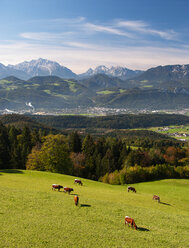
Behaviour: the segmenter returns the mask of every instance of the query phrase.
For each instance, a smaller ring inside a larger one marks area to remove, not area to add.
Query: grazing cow
[[[136,193],[136,189],[133,187],[129,186],[127,189],[129,193],[130,190]]]
[[[74,183],[76,183],[82,186],[83,184],[81,180],[77,179],[76,180],[75,178]]]
[[[63,189],[63,186],[56,184],[52,184],[52,190],[54,190],[58,189],[59,192],[62,187]]]
[[[78,195],[75,195],[74,198],[75,205],[77,206],[79,202],[79,198]]]
[[[153,195],[153,200],[158,200],[156,201],[160,202],[160,197],[156,195]]]
[[[64,191],[65,193],[68,192],[70,194],[71,191],[75,191],[72,189],[74,188],[64,187]]]
[[[136,226],[134,219],[129,217],[130,216],[125,216],[125,224],[128,224],[129,227],[129,223],[132,228],[134,227],[136,231],[137,227],[137,224]]]

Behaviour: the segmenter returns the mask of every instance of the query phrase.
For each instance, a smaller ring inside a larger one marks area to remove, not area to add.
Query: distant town
[[[123,108],[114,108],[96,107],[82,108],[84,107],[70,108],[66,108],[57,110],[57,108],[55,111],[46,109],[35,109],[31,104],[31,108],[28,104],[28,108],[18,110],[18,111],[7,109],[0,110],[0,115],[9,114],[22,114],[43,115],[78,115],[99,116],[117,115],[122,114],[137,114],[144,113],[148,114],[153,113],[158,113],[177,114],[188,115],[189,113],[189,109],[177,110],[149,110],[145,109],[141,110],[134,110]]]
[[[110,115],[131,114],[145,114],[158,113],[177,114],[188,115],[189,111],[189,109],[177,110],[149,110],[145,109],[141,110],[134,110],[123,108],[107,108],[93,107],[85,108],[79,107],[77,108],[66,108],[53,111],[54,110],[40,109],[38,110],[34,108],[22,109],[17,111],[9,109],[6,109],[0,110],[0,115],[9,114],[21,114],[42,115],[87,115],[92,117],[93,116],[105,116]]]

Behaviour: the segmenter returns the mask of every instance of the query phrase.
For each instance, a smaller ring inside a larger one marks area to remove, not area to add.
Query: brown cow
[[[79,198],[78,195],[74,195],[74,201],[76,206],[77,206],[79,202]]]
[[[153,200],[158,200],[156,201],[160,202],[160,197],[156,195],[153,195]]]
[[[56,184],[52,184],[52,190],[54,190],[58,189],[59,192],[62,187],[63,189],[63,186]]]
[[[129,193],[130,190],[136,193],[136,189],[133,187],[129,186],[127,189]]]
[[[65,193],[68,192],[70,194],[71,191],[75,191],[72,189],[74,188],[64,187],[64,191]]]
[[[135,223],[134,219],[129,217],[130,216],[125,216],[125,224],[128,224],[129,227],[129,223],[132,228],[134,227],[136,231],[137,229],[137,225]]]
[[[81,180],[77,179],[76,180],[75,178],[74,183],[76,183],[82,186],[83,184]]]

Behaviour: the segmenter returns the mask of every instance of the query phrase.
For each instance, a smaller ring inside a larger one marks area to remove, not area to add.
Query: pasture
[[[158,127],[148,128],[148,130],[150,130],[164,134],[166,134],[170,136],[171,137],[178,139],[182,139],[189,140],[189,126],[187,125],[182,125],[180,126],[169,126],[162,128],[164,127]]]
[[[48,247],[52,248],[57,247],[65,248],[80,247],[84,248],[91,247],[115,247],[119,248],[128,247],[135,247],[140,248],[149,247],[184,248],[189,247],[189,180],[165,180],[133,184],[136,189],[137,193],[127,192],[127,185],[119,186],[110,185],[85,179],[82,179],[83,186],[74,184],[74,177],[64,175],[45,172],[10,170],[0,171],[0,221],[1,225],[0,232],[0,247],[22,248],[39,247]],[[71,194],[64,193],[62,189],[58,192],[51,189],[51,185],[55,183],[75,189]],[[138,231],[124,225],[124,221],[125,214],[135,219]],[[79,206],[76,207],[74,203],[74,193],[79,195]],[[153,194],[159,195],[161,202],[152,200]]]

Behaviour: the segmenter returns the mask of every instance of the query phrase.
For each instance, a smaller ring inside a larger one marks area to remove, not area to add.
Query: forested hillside
[[[0,129],[0,169],[19,169],[40,170],[67,174],[115,184],[131,183],[141,181],[151,180],[165,178],[189,178],[189,151],[187,143],[180,142],[162,135],[156,136],[151,132],[146,132],[145,138],[135,134],[122,136],[113,137],[107,136],[95,137],[89,134],[85,135],[81,135],[77,132],[71,132],[65,135],[61,134],[52,134],[51,130],[33,129],[26,127],[22,129],[15,128],[13,125],[7,127],[1,124]]]
[[[107,128],[120,129],[143,128],[158,126],[179,125],[183,125],[189,123],[189,116],[180,115],[162,114],[140,114],[136,115],[130,114],[125,115],[107,116],[100,117],[96,117],[74,116],[32,116],[30,117],[41,123],[45,123],[45,124],[58,129],[65,128]]]
[[[161,78],[161,70],[156,69],[147,71],[140,76],[131,80],[122,80],[116,77],[111,77],[104,74],[99,74],[80,80],[64,78],[61,78],[57,76],[36,76],[27,80],[22,80],[16,77],[11,76],[0,79],[0,110],[3,111],[6,109],[14,111],[31,111],[35,112],[42,111],[60,111],[64,108],[76,108],[79,106],[84,108],[95,107],[118,108],[125,108],[133,111],[145,109],[152,110],[179,109],[188,108],[189,98],[189,94],[188,77],[182,77],[173,73],[169,81],[169,77]],[[27,102],[32,103],[32,108],[28,108]],[[165,73],[169,76],[169,71]]]
[[[189,116],[172,114],[136,114],[114,115],[98,117],[92,117],[72,115],[59,116],[45,115],[26,115],[10,114],[8,115],[0,115],[0,121],[5,125],[17,125],[21,127],[27,125],[33,128],[52,129],[52,128],[56,129],[75,128],[92,128],[125,129],[144,128],[161,126],[178,125],[185,125],[189,123]]]

